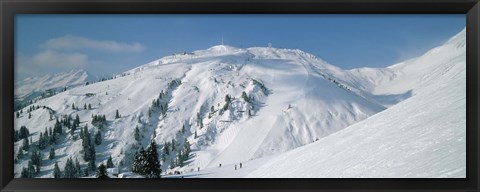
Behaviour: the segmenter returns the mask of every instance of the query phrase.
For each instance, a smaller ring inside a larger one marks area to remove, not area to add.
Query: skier
[[[220,167],[223,165],[220,163],[219,166]]]
[[[200,168],[199,166],[197,169],[198,173],[200,169]]]
[[[242,163],[240,163],[240,168],[242,168]]]

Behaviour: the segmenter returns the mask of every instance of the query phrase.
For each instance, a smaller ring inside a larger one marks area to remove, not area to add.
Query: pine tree
[[[20,147],[18,150],[17,157],[16,155],[17,159],[22,159],[24,156],[23,149]]]
[[[16,130],[14,132],[14,142],[20,141],[19,140],[19,132],[20,131]]]
[[[72,109],[75,110],[75,106],[73,102],[72,105]]]
[[[81,171],[81,167],[79,162],[77,158],[75,160],[75,175],[76,177],[80,177],[82,176]]]
[[[88,109],[87,108],[86,104],[84,104],[84,110]]]
[[[64,178],[75,178],[77,176],[75,167],[72,159],[71,158],[70,156],[67,160],[64,170]]]
[[[32,117],[31,112],[29,112],[28,119],[30,119]]]
[[[88,109],[91,110],[92,109],[91,104],[88,104]]]
[[[112,159],[111,155],[110,155],[107,161],[106,167],[109,168],[114,168],[113,160]]]
[[[29,147],[29,143],[28,138],[24,138],[22,148],[24,151],[28,151]]]
[[[146,158],[145,172],[145,176],[148,178],[159,178],[161,173],[160,164],[158,158],[157,148],[156,143],[153,139],[152,141],[147,149],[146,154],[147,160]]]
[[[121,117],[117,108],[115,116],[116,120],[117,119]]]
[[[37,173],[41,172],[40,171],[41,163],[42,159],[42,155],[40,151],[37,151],[35,148],[32,152],[31,157],[31,161],[34,166],[35,164],[36,172]]]
[[[19,118],[20,117],[20,113],[18,111],[16,114],[16,118]]]
[[[55,162],[54,170],[53,175],[54,178],[61,178],[62,173],[61,172],[57,162]]]
[[[102,138],[100,130],[99,129],[95,135],[95,143],[96,145],[100,145],[102,142]]]
[[[54,159],[55,157],[55,149],[52,147],[49,154],[49,159]]]
[[[21,178],[30,178],[30,176],[27,168],[23,167],[22,170],[21,174]]]
[[[78,127],[80,123],[80,119],[78,114],[77,113],[74,121],[74,124]]]
[[[88,177],[90,174],[89,168],[87,166],[84,170],[84,172],[83,172],[85,177]]]
[[[106,167],[102,162],[101,165],[98,167],[97,178],[101,179],[105,179],[109,178],[107,174]]]
[[[23,178],[33,178],[35,174],[35,169],[33,163],[30,161],[28,161],[28,165],[22,169],[21,176]]]
[[[25,126],[21,126],[20,130],[18,134],[18,136],[19,140],[25,138],[27,138],[29,135],[29,131]]]
[[[169,151],[170,151],[169,147],[169,143],[167,142],[165,142],[164,145],[164,150],[163,154],[169,155]]]
[[[250,102],[249,99],[249,98],[244,90],[242,93],[242,98],[243,98],[245,102]]]
[[[141,137],[140,139],[140,134],[138,126],[138,124],[135,129],[134,137],[136,141],[140,141]]]
[[[28,170],[29,178],[33,178],[36,174],[37,173],[33,162],[32,161],[28,161]]]
[[[39,149],[42,150],[45,148],[43,141],[43,133],[40,133],[38,144]]]
[[[90,145],[90,150],[91,156],[89,161],[88,162],[88,166],[90,170],[90,171],[95,172],[96,170],[96,156],[95,147],[92,145]]]
[[[146,152],[145,152],[143,147],[142,147],[136,152],[132,167],[132,172],[139,173],[137,174],[144,175],[145,173],[146,155]]]

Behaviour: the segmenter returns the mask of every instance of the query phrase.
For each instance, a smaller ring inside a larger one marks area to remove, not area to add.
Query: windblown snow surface
[[[62,114],[79,115],[82,127],[87,124],[90,130],[97,130],[90,122],[93,114],[106,114],[108,126],[102,130],[103,143],[96,147],[97,163],[103,162],[111,155],[114,163],[124,172],[129,172],[133,156],[139,144],[146,146],[152,138],[156,140],[161,150],[165,141],[186,138],[192,145],[192,155],[184,167],[169,168],[170,160],[162,163],[163,174],[179,171],[187,177],[466,177],[466,172],[466,80],[465,29],[444,44],[429,51],[420,57],[382,69],[366,68],[343,70],[300,50],[280,49],[269,47],[238,48],[220,45],[204,50],[169,56],[128,71],[114,79],[75,88],[36,102],[35,106],[49,106],[59,118]],[[82,158],[82,140],[66,133],[60,145],[55,145],[56,159],[50,160],[44,154],[44,164],[38,177],[52,177],[53,165],[56,160],[62,169],[68,157],[77,158],[83,167],[87,165]],[[33,135],[34,143],[45,127],[53,127],[55,121],[50,121],[48,111],[41,108],[33,111],[31,120],[25,112],[15,122],[16,131],[24,124]],[[149,117],[148,110],[161,91],[165,91],[169,108],[165,116],[155,112]],[[19,160],[15,166],[15,175],[19,178],[21,170],[27,163],[27,158]],[[143,138],[138,144],[133,138],[135,126],[140,128]],[[231,104],[222,112],[227,94],[232,97]],[[82,106],[90,103],[94,109],[84,110]],[[122,118],[114,119],[116,109],[120,112]],[[21,146],[20,141],[15,143],[15,154]],[[250,102],[242,98],[242,92],[247,93]],[[71,103],[79,106],[81,110],[72,110]],[[179,134],[183,124],[187,130],[184,134]],[[244,168],[234,169],[241,161]],[[171,84],[172,80],[181,83]],[[87,93],[96,95],[86,97]]]

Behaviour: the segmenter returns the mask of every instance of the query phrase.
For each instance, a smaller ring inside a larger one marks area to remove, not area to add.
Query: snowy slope
[[[185,137],[192,145],[193,154],[189,164],[181,169],[188,170],[198,167],[213,167],[221,163],[225,164],[238,162],[287,151],[314,141],[364,119],[384,109],[384,107],[369,101],[327,79],[312,68],[313,66],[338,69],[327,63],[299,50],[254,47],[246,49],[242,49],[226,46],[214,46],[214,47],[189,53],[172,55],[128,71],[114,79],[71,89],[48,98],[37,101],[34,106],[49,107],[54,111],[55,117],[80,115],[81,123],[80,127],[87,125],[92,132],[98,130],[90,123],[93,115],[107,115],[107,128],[101,131],[105,141],[97,149],[97,162],[103,161],[111,155],[115,164],[120,165],[123,170],[129,170],[133,155],[140,144],[146,146],[151,139],[155,139],[162,149],[164,141],[174,140],[182,142]],[[44,131],[45,127],[53,127],[55,120],[48,120],[48,110],[41,108],[32,112],[33,117],[29,119],[26,113],[21,114],[14,125],[17,130],[24,125],[33,133],[33,142],[39,139],[39,131]],[[58,159],[61,168],[68,157],[78,158],[83,166],[81,140],[74,136],[66,135],[64,139],[65,144],[58,146],[57,154],[65,154]],[[168,102],[168,110],[165,116],[154,110],[149,117],[149,108],[162,91],[167,95],[160,102]],[[140,128],[143,138],[139,145],[133,138],[135,126]],[[17,165],[15,171],[17,176],[28,159],[21,159]],[[49,177],[53,165],[49,163],[41,177]],[[233,98],[226,110],[221,110],[226,104],[225,98],[227,94]],[[165,171],[172,160],[167,160],[162,164]],[[122,118],[114,119],[116,109],[120,112]],[[186,127],[186,132],[179,135],[182,125]],[[246,101],[242,96],[242,92],[246,93],[250,101]],[[18,141],[15,147],[17,153],[22,141]],[[82,109],[90,103],[93,109]],[[81,109],[72,110],[72,103]],[[169,86],[172,81],[180,83]]]
[[[378,84],[373,90],[383,93],[398,93],[408,90],[415,92],[413,96],[369,118],[311,144],[288,152],[278,156],[251,173],[246,177],[400,177],[455,177],[466,178],[466,80],[465,29],[445,44],[430,51],[420,57],[388,68],[399,73],[397,77]]]
[[[448,70],[450,64],[459,60],[463,61],[466,58],[460,56],[465,53],[466,40],[465,42],[466,27],[464,29],[442,45],[434,48],[428,51],[420,57],[411,59],[391,66],[386,68],[360,68],[341,71],[335,74],[339,82],[348,85],[352,90],[370,100],[388,107],[396,104],[416,94],[420,90],[430,85],[439,78],[439,74],[438,70]]]

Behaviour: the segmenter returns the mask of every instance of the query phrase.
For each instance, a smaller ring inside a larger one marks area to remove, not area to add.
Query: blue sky
[[[347,69],[362,67],[385,67],[420,55],[432,48],[441,44],[460,31],[465,27],[465,15],[459,14],[451,15],[17,15],[15,19],[15,72],[17,80],[32,76],[38,76],[82,67],[94,75],[104,75],[118,73],[174,53],[204,49],[220,44],[223,36],[225,44],[237,47],[267,46],[271,42],[273,47],[288,48],[297,48],[313,54],[334,65]]]

